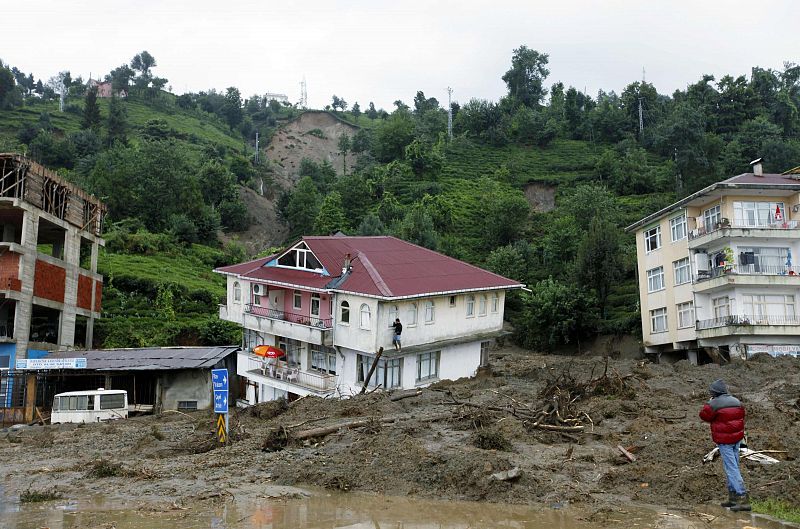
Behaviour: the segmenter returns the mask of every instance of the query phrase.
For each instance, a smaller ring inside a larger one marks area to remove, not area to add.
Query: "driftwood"
[[[772,464],[781,462],[779,460],[769,456],[765,453],[786,453],[785,451],[767,450],[755,451],[745,447],[741,447],[739,450],[740,458],[749,459],[764,464]],[[719,452],[719,448],[715,448],[703,457],[703,463],[712,462],[717,456]]]
[[[620,445],[617,445],[617,448],[626,459],[631,462],[635,462],[637,460],[636,456]]]
[[[323,437],[330,434],[335,433],[342,429],[356,428],[370,425],[376,423],[390,423],[395,422],[399,419],[395,417],[386,417],[388,418],[374,419],[370,418],[366,419],[357,419],[334,425],[316,428],[291,434],[291,438],[295,440],[301,440],[319,437]]]
[[[422,394],[422,390],[410,391],[412,392],[398,393],[390,397],[390,401],[399,401],[405,399],[419,396]]]
[[[379,359],[381,358],[384,348],[380,347],[376,354],[376,355],[368,373],[366,376],[360,393],[363,394],[366,392],[369,382],[377,367]]]

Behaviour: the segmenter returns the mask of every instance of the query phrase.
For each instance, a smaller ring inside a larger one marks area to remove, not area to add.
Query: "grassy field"
[[[134,132],[144,126],[149,120],[160,119],[165,121],[177,139],[197,146],[208,145],[222,145],[241,152],[245,147],[237,133],[232,133],[226,124],[215,116],[198,110],[186,111],[175,106],[170,102],[175,97],[164,93],[161,100],[152,103],[133,98],[125,100],[129,124]],[[67,101],[67,108],[72,111],[59,112],[59,101],[32,101],[23,107],[0,112],[0,145],[13,145],[16,141],[16,136],[26,123],[37,124],[42,113],[48,113],[52,124],[55,129],[66,134],[80,130],[82,117],[83,99],[75,98]],[[106,119],[108,115],[109,99],[98,99],[102,117]]]

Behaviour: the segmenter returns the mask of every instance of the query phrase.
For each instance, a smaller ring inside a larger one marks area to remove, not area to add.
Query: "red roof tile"
[[[522,284],[464,262],[392,237],[309,237],[302,239],[331,275],[327,276],[312,272],[264,265],[273,258],[268,258],[220,268],[219,272],[230,273],[267,282],[285,283],[321,289],[339,276],[347,253],[352,258],[351,271],[345,280],[332,289],[388,298],[415,296],[438,293],[499,288],[520,288]]]

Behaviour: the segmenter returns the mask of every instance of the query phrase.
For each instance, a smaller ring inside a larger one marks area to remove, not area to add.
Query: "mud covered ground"
[[[493,352],[491,371],[473,379],[439,383],[414,397],[393,402],[388,394],[375,392],[342,401],[305,398],[287,405],[268,403],[231,414],[231,444],[220,448],[214,439],[212,415],[206,411],[188,415],[175,412],[103,424],[38,426],[0,434],[2,486],[6,495],[51,488],[77,495],[113,494],[144,503],[164,502],[180,505],[203,499],[288,494],[274,485],[316,485],[335,490],[550,506],[582,506],[598,514],[619,510],[631,502],[683,509],[718,501],[726,494],[720,460],[703,466],[702,457],[713,448],[707,425],[697,419],[711,381],[723,377],[746,406],[749,444],[753,450],[777,450],[778,464],[743,463],[743,475],[753,498],[778,498],[800,507],[800,360],[763,357],[727,365],[654,364],[635,360],[610,360],[607,372],[603,358],[534,355],[508,346]],[[605,373],[619,386],[603,386],[604,395],[585,395],[572,402],[586,428],[580,432],[553,432],[540,430],[510,412],[539,408],[548,402],[540,393],[560,377],[581,384]],[[302,431],[361,420],[361,426],[302,440],[295,439]],[[491,475],[514,468],[521,470],[518,478],[501,482]],[[616,445],[628,448],[638,459],[632,463],[621,455]]]

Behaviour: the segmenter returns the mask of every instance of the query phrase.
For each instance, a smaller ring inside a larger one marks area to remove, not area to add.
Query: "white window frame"
[[[651,327],[651,334],[656,334],[666,332],[670,329],[668,329],[667,310],[665,306],[661,308],[655,309],[650,311]],[[663,325],[659,325],[660,322]]]
[[[704,210],[703,215],[704,227],[706,231],[710,231],[714,229],[717,223],[721,222],[722,217],[721,214],[721,204],[717,204],[711,207]]]
[[[733,203],[734,215],[734,225],[744,227],[766,227],[787,222],[784,202],[749,201],[736,201]],[[775,212],[777,208],[780,212],[782,217],[779,222],[775,217]]]
[[[408,307],[407,315],[408,313],[407,320],[407,326],[412,327],[416,326],[418,321],[418,308],[417,303],[413,302]]]
[[[678,328],[680,329],[694,327],[695,323],[694,307],[692,300],[687,302],[676,304],[676,306],[678,321]]]
[[[319,293],[312,293],[311,298],[310,311],[310,315],[314,317],[319,318],[321,309],[321,299]],[[316,309],[314,308],[316,304]]]
[[[661,247],[661,229],[660,224],[644,232],[644,240],[646,253],[650,253],[657,250]]]
[[[434,351],[430,352],[417,354],[416,377],[416,382],[423,382],[438,379],[439,375],[439,370],[441,351]]]
[[[715,298],[712,298],[712,307],[714,319],[718,319],[730,316],[730,300],[728,296],[724,296],[719,297]]]
[[[648,292],[649,293],[657,292],[665,289],[665,280],[663,266],[660,266],[646,271],[647,276]]]
[[[395,320],[399,318],[400,311],[398,305],[390,305],[387,315],[388,323],[388,327],[391,328],[394,326]]]
[[[670,219],[671,242],[675,242],[681,240],[687,237],[687,219],[685,213],[677,217]]]
[[[692,282],[691,281],[691,267],[689,258],[687,257],[673,262],[674,274],[674,283],[676,286]]]
[[[293,290],[293,309],[298,310],[302,310],[302,291],[297,290]]]
[[[339,323],[343,325],[350,325],[350,308],[348,300],[343,300],[340,304],[340,319]]]
[[[425,315],[424,313],[425,320],[425,324],[433,324],[435,321],[435,304],[433,300],[429,300],[425,302]]]
[[[478,317],[482,317],[487,315],[487,298],[484,294],[479,299],[479,304]]]
[[[360,328],[366,330],[370,330],[371,326],[371,313],[370,308],[368,304],[365,303],[360,306],[360,317],[359,324]]]
[[[233,284],[233,299],[234,303],[240,304],[241,303],[242,293],[241,285],[238,281],[234,281]]]
[[[466,303],[466,318],[470,318],[475,316],[475,295],[468,295]]]
[[[493,313],[498,313],[499,311],[499,304],[500,298],[499,293],[495,292],[493,293],[491,311]]]

